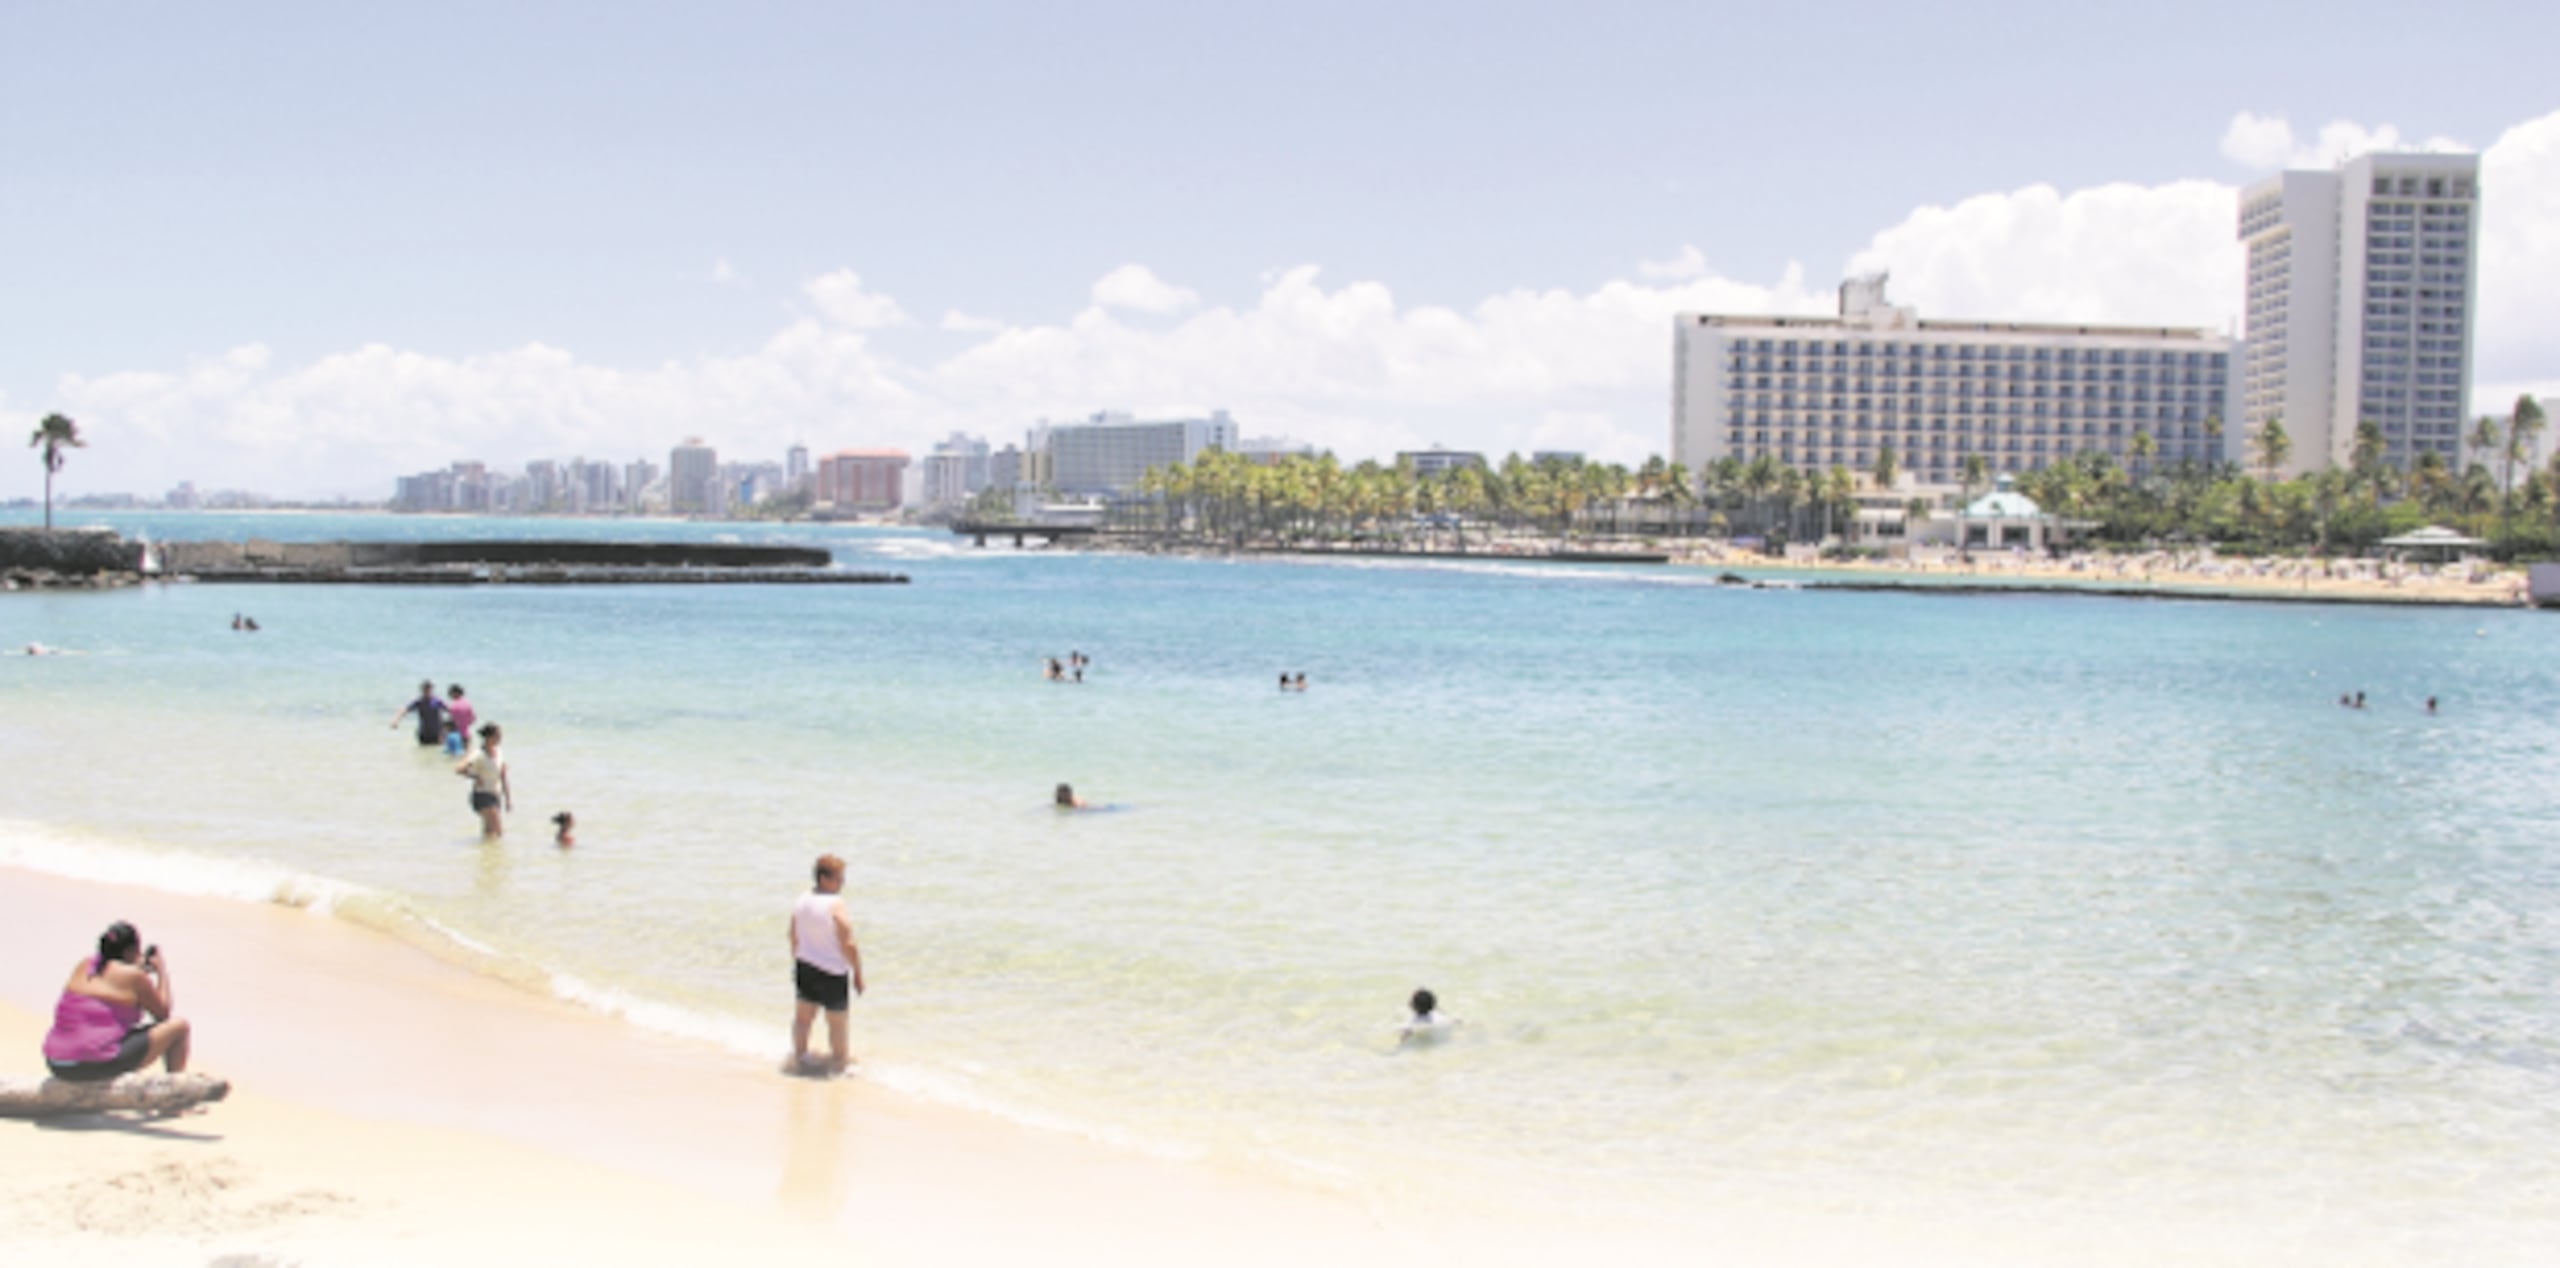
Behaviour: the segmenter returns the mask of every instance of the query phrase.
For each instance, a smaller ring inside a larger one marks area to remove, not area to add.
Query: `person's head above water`
[[[422,681],[420,685],[421,695],[425,697],[432,697],[435,693],[435,689],[432,681]]]
[[[1410,1006],[1416,1018],[1427,1017],[1437,1010],[1437,999],[1433,992],[1426,988],[1417,990],[1410,999]]]
[[[1058,806],[1071,808],[1079,805],[1080,801],[1074,792],[1070,784],[1061,783],[1056,786],[1054,796],[1054,803]]]
[[[450,697],[457,700],[465,697],[465,689],[463,685],[456,683],[450,686],[448,693]]]

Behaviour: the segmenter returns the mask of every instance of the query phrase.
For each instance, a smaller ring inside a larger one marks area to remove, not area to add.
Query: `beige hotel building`
[[[1806,472],[1841,466],[1865,475],[1884,446],[1891,444],[1904,471],[1926,484],[1956,483],[1966,454],[1980,454],[1991,472],[2025,472],[2086,450],[2102,450],[2125,462],[2135,434],[2148,432],[2155,446],[2152,467],[2239,456],[2232,340],[2204,329],[2097,325],[1919,320],[1913,309],[1888,304],[1883,274],[1843,282],[1836,318],[1680,314],[1675,319],[1672,458],[1696,472],[1727,456],[1747,462],[1765,453]]]

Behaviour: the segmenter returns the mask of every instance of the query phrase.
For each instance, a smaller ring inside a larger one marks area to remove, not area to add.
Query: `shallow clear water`
[[[2283,1230],[2352,1258],[2505,1257],[2560,1244],[2560,872],[2551,760],[2560,737],[2560,627],[2536,613],[1721,590],[1698,570],[1248,563],[972,550],[937,535],[834,529],[316,517],[125,516],[158,536],[710,536],[824,542],[848,565],[906,570],[907,587],[406,589],[189,586],[0,599],[0,646],[42,640],[82,655],[0,658],[0,841],[25,865],[112,870],[149,859],[155,880],[265,896],[284,871],[359,889],[339,913],[476,947],[491,968],[769,1057],[786,1003],[780,917],[817,851],[842,853],[873,987],[854,1024],[875,1078],[1168,1150],[1249,1159],[1394,1200],[1573,1190],[1655,1210],[1785,1201],[1874,1212],[1949,1202],[2138,1230],[2163,1211]],[[461,782],[386,723],[422,677],[459,681],[507,733],[519,810],[505,846],[480,848]],[[1447,1045],[1397,1054],[1401,999],[1425,984],[1466,1022]],[[1037,661],[1077,648],[1094,658],[1085,686],[1044,684]],[[1045,804],[1062,779],[1111,810],[1062,816]],[[583,845],[560,856],[540,820],[575,808]],[[1311,692],[1278,693],[1280,671],[1305,670]]]

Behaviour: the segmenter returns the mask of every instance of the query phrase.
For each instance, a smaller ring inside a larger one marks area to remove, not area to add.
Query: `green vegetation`
[[[1656,455],[1637,467],[1573,460],[1524,461],[1517,453],[1490,467],[1463,467],[1423,478],[1408,465],[1366,461],[1345,468],[1330,454],[1260,463],[1216,451],[1191,464],[1149,470],[1136,499],[1113,508],[1112,527],[1194,544],[1233,547],[1317,544],[1468,549],[1471,535],[1759,537],[1774,543],[1844,536],[1856,513],[1859,479],[1845,468],[1806,473],[1765,454],[1748,461],[1721,459],[1695,474]],[[2503,459],[2501,470],[2473,460],[2457,474],[2440,454],[2424,454],[2405,471],[2391,461],[2379,428],[2360,426],[2346,465],[2283,481],[2267,477],[2289,458],[2292,444],[2274,420],[2248,439],[2260,477],[2233,463],[2157,463],[2157,444],[2137,433],[2124,464],[2094,450],[2015,476],[2016,487],[2047,511],[2076,522],[2074,540],[2107,546],[2206,545],[2243,553],[2352,552],[2428,524],[2442,524],[2490,541],[2489,553],[2503,559],[2560,557],[2560,455],[2539,469],[2531,465],[2534,436],[2545,426],[2541,409],[2527,396],[2515,407],[2514,422],[2482,418],[2468,440],[2472,454]],[[1959,462],[1963,501],[1990,487],[1993,471],[1984,454],[1965,454]],[[1889,448],[1880,452],[1869,475],[1889,481],[1901,464]],[[1926,513],[1927,505],[1914,498],[1906,513]],[[972,513],[1001,515],[991,502]]]

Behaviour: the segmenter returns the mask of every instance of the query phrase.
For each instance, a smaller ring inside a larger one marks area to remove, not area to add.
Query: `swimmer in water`
[[[1070,784],[1062,783],[1056,786],[1054,797],[1054,804],[1056,808],[1064,810],[1079,810],[1088,808],[1088,803],[1074,792]]]
[[[1457,1019],[1445,1016],[1438,1011],[1436,994],[1426,988],[1415,990],[1409,1002],[1412,1015],[1400,1032],[1399,1047],[1436,1043],[1447,1036],[1458,1023]]]
[[[573,813],[564,810],[554,815],[551,820],[555,826],[555,845],[564,850],[575,846],[574,834],[575,822]]]

